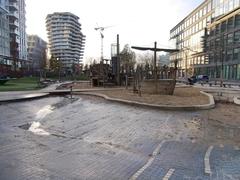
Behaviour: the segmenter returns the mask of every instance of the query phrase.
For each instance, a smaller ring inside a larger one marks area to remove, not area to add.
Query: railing
[[[17,3],[11,2],[9,2],[9,7],[13,7],[18,10],[18,6]]]

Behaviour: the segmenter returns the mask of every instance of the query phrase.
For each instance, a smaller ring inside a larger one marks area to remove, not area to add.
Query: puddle
[[[30,128],[31,124],[32,123],[28,123],[23,125],[17,126],[22,129],[27,130]]]
[[[31,122],[33,123],[28,123],[23,125],[17,126],[22,129],[27,130],[35,134],[40,135],[46,136],[50,135],[50,133],[41,128],[40,129],[41,123],[39,122]]]
[[[52,105],[52,109],[58,109],[68,105],[69,104],[71,104],[80,99],[78,98],[73,97],[71,100],[71,98],[66,96],[63,100],[59,102]]]
[[[63,100],[59,102],[52,105],[47,105],[40,109],[36,114],[36,120],[40,120],[44,118],[51,113],[56,109],[57,109],[61,108],[78,100],[80,98],[75,98],[71,99],[67,98],[64,98]]]
[[[37,120],[42,119],[49,114],[53,112],[54,109],[55,108],[50,105],[46,105],[48,106],[45,106],[36,113],[36,118]]]
[[[34,133],[34,134],[43,135],[50,135],[50,133],[46,131],[45,130],[40,128],[41,125],[40,122],[33,122],[28,130]]]

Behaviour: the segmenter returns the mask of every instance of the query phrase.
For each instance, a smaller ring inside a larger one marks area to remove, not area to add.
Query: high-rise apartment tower
[[[55,12],[57,13],[49,14],[46,19],[46,24],[48,36],[50,52],[51,56],[55,58],[60,61],[61,64],[63,69],[65,73],[71,72],[73,71],[73,67],[82,63],[83,52],[84,52],[85,37],[81,31],[81,25],[79,22],[79,17],[71,13],[67,12],[59,13],[61,12]]]

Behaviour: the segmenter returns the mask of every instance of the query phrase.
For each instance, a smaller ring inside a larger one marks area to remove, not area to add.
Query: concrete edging
[[[207,104],[201,105],[181,106],[176,106],[162,105],[152,104],[144,103],[133,101],[126,100],[114,98],[110,98],[109,96],[102,94],[98,93],[86,92],[74,92],[74,94],[90,95],[100,97],[110,101],[117,102],[125,104],[141,106],[146,107],[155,108],[165,110],[190,110],[188,111],[195,110],[206,110],[211,109],[215,107],[215,104],[213,96],[207,93],[200,91],[203,94],[209,97],[209,101],[211,101]]]
[[[24,95],[20,95],[19,97],[10,99],[6,99],[0,100],[0,104],[7,103],[15,102],[19,102],[24,101],[37,99],[49,96],[51,94],[47,93],[36,93],[36,95],[33,94],[35,93],[31,94],[30,96],[26,96],[28,95],[27,93],[25,98]],[[24,97],[21,97],[22,96]]]
[[[240,97],[239,96],[235,96],[233,100],[234,103],[238,105],[240,105]]]

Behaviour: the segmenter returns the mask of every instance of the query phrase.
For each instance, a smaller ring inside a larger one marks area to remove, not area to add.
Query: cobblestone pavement
[[[11,103],[0,106],[0,179],[165,179],[240,179],[240,158],[239,141],[231,141],[230,137],[239,135],[239,130],[236,126],[234,132],[226,127],[220,139],[218,133],[220,127],[215,127],[200,117],[202,112],[182,112],[162,111],[123,105],[109,102],[98,98],[85,96],[77,96],[72,99],[64,97],[51,97],[27,102]],[[209,159],[212,174],[205,174],[205,155],[209,146],[213,146]]]

